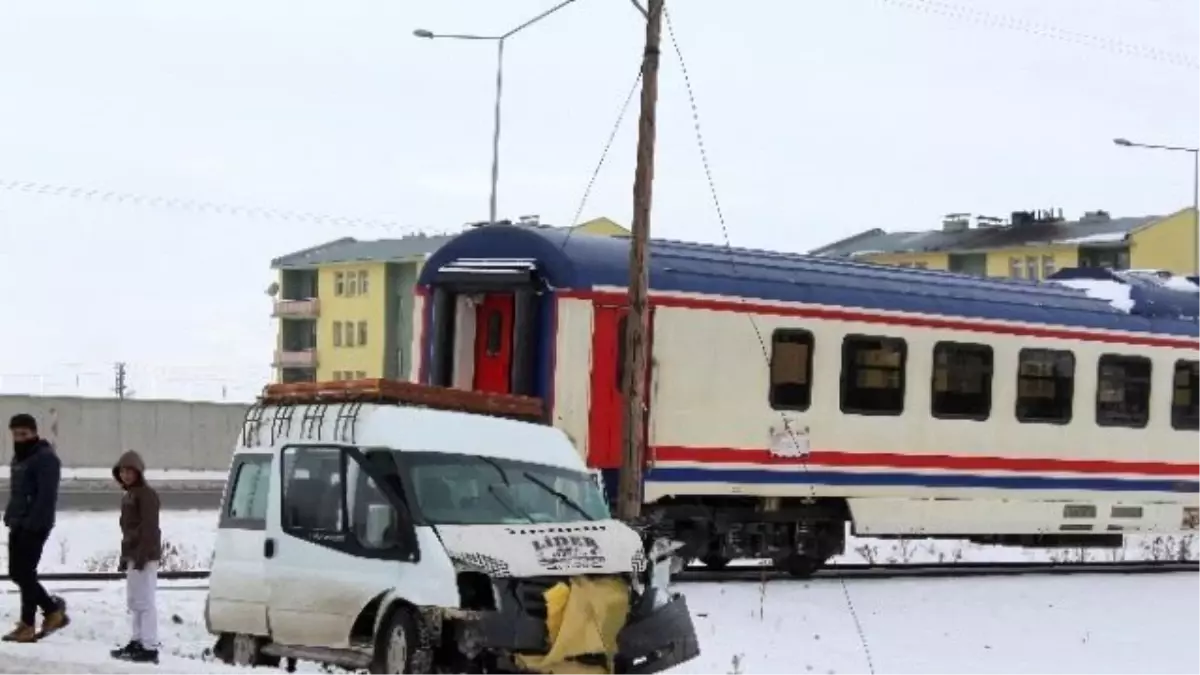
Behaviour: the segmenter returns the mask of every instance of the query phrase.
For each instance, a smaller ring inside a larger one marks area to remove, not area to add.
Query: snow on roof
[[[1124,241],[1127,236],[1127,232],[1109,232],[1107,233],[1099,233],[1066,239],[1058,240],[1052,243],[1067,244],[1083,244],[1112,243]]]
[[[1127,284],[1110,280],[1080,279],[1067,279],[1063,280],[1052,280],[1051,283],[1084,291],[1088,297],[1104,300],[1117,309],[1123,312],[1130,313],[1133,309],[1135,304],[1131,297],[1132,287]]]
[[[1174,275],[1168,271],[1156,270],[1128,270],[1116,271],[1098,268],[1064,268],[1047,280],[1051,284],[1079,289],[1090,297],[1105,300],[1120,311],[1147,317],[1172,318],[1195,322],[1200,315],[1200,287],[1188,278]]]

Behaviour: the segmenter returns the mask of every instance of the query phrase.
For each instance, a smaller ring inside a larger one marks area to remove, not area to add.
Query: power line
[[[1115,38],[1090,34],[1037,23],[1028,20],[958,5],[940,0],[876,0],[884,4],[940,15],[953,19],[1022,32],[1037,36],[1110,52],[1164,63],[1194,70],[1200,69],[1200,62],[1193,56],[1149,46],[1126,42]]]
[[[232,204],[206,200],[197,200],[75,186],[31,181],[0,179],[0,190],[42,197],[61,198],[105,202],[110,204],[183,211],[205,214],[330,225],[348,228],[373,228],[393,232],[398,229],[414,231],[418,229],[395,221],[342,216],[322,213],[306,212]]]
[[[565,248],[579,223],[596,181],[606,161],[611,148],[615,141],[624,119],[642,80],[642,72],[640,64],[634,81],[626,96],[595,167],[590,177],[571,222],[571,226],[560,248]]]
[[[670,41],[680,65],[691,112],[694,132],[710,194],[722,232],[725,248],[730,258],[730,264],[736,276],[737,272],[736,252],[732,246],[729,230],[717,191],[703,133],[698,106],[689,70],[677,39],[670,13],[664,3],[663,17]],[[876,672],[866,632],[859,617],[845,578],[838,575],[846,604],[866,660],[869,671],[872,675]],[[771,357],[761,330],[752,312],[746,314],[760,347],[763,358],[770,372]],[[796,434],[785,414],[781,410],[779,414],[784,429],[795,447],[800,447]],[[809,472],[808,458],[805,454],[802,466],[805,473]],[[815,487],[810,482],[810,497],[816,497]]]

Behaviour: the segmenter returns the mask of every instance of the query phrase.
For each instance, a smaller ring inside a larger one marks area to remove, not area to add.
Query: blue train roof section
[[[1195,298],[1190,304],[1191,312],[1171,313],[1155,302],[1153,311],[1139,310],[1137,301],[1125,312],[1080,290],[1056,284],[985,278],[951,273],[885,266],[842,259],[661,240],[650,241],[650,286],[653,291],[674,291],[730,297],[1087,328],[1187,336],[1200,335]],[[587,290],[602,286],[627,287],[628,281],[629,238],[591,235],[565,230],[497,224],[475,228],[453,238],[431,256],[421,272],[420,285],[432,285],[441,267],[460,260],[534,260],[548,285],[556,289]]]

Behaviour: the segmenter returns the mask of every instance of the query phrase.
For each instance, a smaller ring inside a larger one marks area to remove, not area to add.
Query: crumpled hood
[[[592,522],[518,525],[438,525],[437,530],[450,558],[458,570],[477,570],[495,577],[572,576],[580,574],[627,574],[639,571],[645,566],[641,539],[637,532],[617,520]]]

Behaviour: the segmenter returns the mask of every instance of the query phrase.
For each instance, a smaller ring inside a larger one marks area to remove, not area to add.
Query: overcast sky
[[[0,10],[0,294],[7,320],[0,341],[0,391],[94,392],[111,382],[111,362],[127,360],[139,394],[245,397],[267,377],[274,330],[269,314],[270,258],[336,237],[395,237],[417,228],[447,231],[486,217],[495,55],[492,44],[417,40],[411,30],[499,33],[554,4],[553,0],[2,0]],[[706,146],[734,244],[800,252],[877,225],[890,230],[936,228],[943,213],[962,211],[1001,216],[1018,209],[1062,207],[1069,216],[1100,207],[1118,215],[1165,214],[1190,204],[1192,168],[1189,156],[1115,148],[1112,137],[1190,146],[1198,143],[1198,9],[1195,0],[673,0],[671,15],[698,99]],[[569,224],[638,67],[643,24],[628,0],[582,0],[511,40],[507,48],[500,196],[501,217],[540,214],[544,222]],[[680,65],[667,41],[662,73],[653,230],[656,236],[723,242],[699,157]],[[629,222],[637,107],[635,100],[583,214]],[[150,197],[267,209],[283,215],[268,218],[147,204]],[[304,212],[352,218],[355,227],[316,221]],[[103,197],[104,193],[145,196],[142,202]],[[91,196],[41,185],[100,190]],[[36,184],[28,190],[5,187],[8,181]]]

